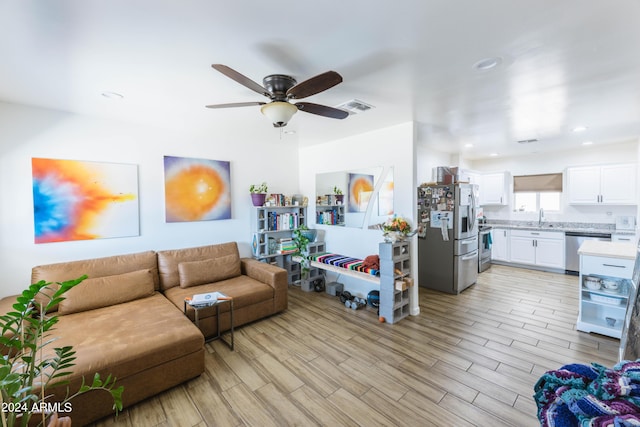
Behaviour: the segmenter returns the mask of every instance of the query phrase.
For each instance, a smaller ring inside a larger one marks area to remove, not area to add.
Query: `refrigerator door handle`
[[[478,254],[477,251],[474,251],[471,255],[467,255],[462,257],[461,260],[466,261],[471,260],[475,258],[477,258]]]
[[[472,186],[471,197],[471,201],[468,214],[469,214],[471,224],[470,229],[471,233],[475,230],[476,224],[476,205],[475,194]]]

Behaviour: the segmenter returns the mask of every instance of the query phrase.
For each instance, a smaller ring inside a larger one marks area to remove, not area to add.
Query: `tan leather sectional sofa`
[[[154,251],[38,266],[32,269],[32,283],[40,281],[60,282],[86,275],[90,277],[68,292],[57,308],[59,320],[52,335],[59,338],[52,347],[72,345],[78,354],[71,378],[70,390],[77,390],[84,375],[90,381],[96,371],[104,378],[110,374],[117,378],[117,385],[124,385],[123,402],[126,407],[199,375],[204,371],[204,338],[215,334],[217,320],[214,308],[202,310],[200,314],[200,331],[192,322],[194,314],[190,307],[186,317],[183,312],[185,297],[200,293],[219,291],[234,298],[234,325],[239,326],[287,309],[287,274],[283,269],[248,258],[240,258],[236,242],[174,250]],[[72,401],[73,410],[71,416],[74,425],[83,425],[113,413],[111,396],[105,392],[93,391],[80,396]],[[222,331],[230,328],[226,304],[221,307]],[[0,309],[9,309],[16,297],[8,297],[0,301]],[[54,399],[60,399],[66,391],[59,388],[50,390],[55,393]]]

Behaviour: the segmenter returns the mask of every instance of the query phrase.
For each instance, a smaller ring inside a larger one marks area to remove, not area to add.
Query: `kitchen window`
[[[541,208],[549,212],[560,211],[561,198],[562,192],[562,172],[555,174],[550,174],[514,176],[514,210],[517,212],[538,212]]]

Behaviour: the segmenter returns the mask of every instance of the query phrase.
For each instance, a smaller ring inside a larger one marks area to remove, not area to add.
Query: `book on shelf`
[[[268,231],[293,230],[299,227],[300,221],[300,215],[296,212],[287,212],[279,213],[275,211],[268,212]]]

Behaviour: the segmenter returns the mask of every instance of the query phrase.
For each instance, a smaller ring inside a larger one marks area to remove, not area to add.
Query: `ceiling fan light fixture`
[[[261,109],[262,114],[269,118],[273,124],[274,127],[282,127],[286,126],[288,122],[292,117],[298,110],[296,106],[284,101],[275,101],[270,103],[269,103],[262,106]]]

